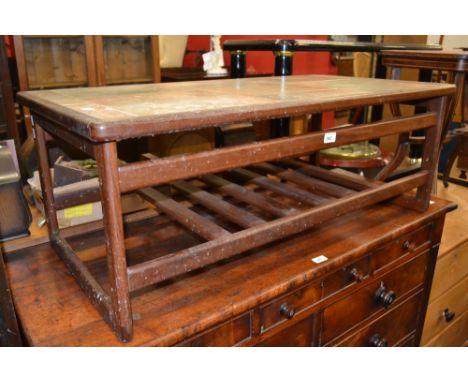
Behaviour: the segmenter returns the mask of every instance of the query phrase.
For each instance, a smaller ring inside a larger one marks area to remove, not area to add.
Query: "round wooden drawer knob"
[[[410,249],[411,245],[409,241],[407,239],[402,245],[403,250],[405,250],[405,251]]]
[[[289,319],[293,318],[295,314],[295,310],[294,307],[286,303],[283,303],[280,307],[280,314],[284,317],[288,319]]]
[[[447,307],[443,312],[443,317],[444,317],[446,322],[448,322],[452,321],[455,316],[455,312],[451,312]]]
[[[388,345],[388,340],[382,337],[378,334],[374,334],[369,340],[369,342],[370,346],[377,347],[387,347]]]
[[[387,308],[393,304],[396,298],[396,294],[393,291],[389,290],[381,283],[380,287],[378,289],[375,293],[374,295],[374,299],[377,304],[381,304],[386,308]]]

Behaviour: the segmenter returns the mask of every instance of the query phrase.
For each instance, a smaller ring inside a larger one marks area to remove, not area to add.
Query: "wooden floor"
[[[468,242],[468,188],[451,183],[445,189],[441,181],[437,181],[437,197],[455,202],[458,206],[458,208],[447,215],[442,238],[441,245],[439,251],[439,256],[451,251],[464,243]]]

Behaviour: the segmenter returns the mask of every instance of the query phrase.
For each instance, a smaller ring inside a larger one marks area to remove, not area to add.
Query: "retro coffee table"
[[[156,284],[170,280],[177,283],[177,277],[298,233],[350,212],[393,198],[395,204],[420,211],[426,210],[429,203],[446,106],[456,89],[452,85],[315,75],[301,76],[235,79],[196,82],[118,86],[21,92],[18,96],[21,103],[30,108],[33,117],[43,193],[51,244],[96,308],[122,341],[130,341],[134,330],[130,295],[142,294]],[[292,116],[371,105],[415,101],[428,103],[429,111],[422,114],[289,137],[278,138],[204,152],[160,158],[148,156],[142,161],[118,165],[117,141],[189,130],[232,123]],[[422,166],[418,172],[388,183],[362,178],[352,180],[337,173],[306,164],[299,158],[321,149],[394,134],[403,134],[423,128],[426,136]],[[124,230],[120,194],[137,191],[153,204],[156,209],[191,233],[193,240],[168,253],[137,252],[135,259],[127,256],[133,243]],[[103,211],[105,257],[107,261],[106,278],[96,278],[59,228],[56,217],[56,209],[101,199]],[[54,196],[46,148],[46,134],[73,145],[97,160],[99,177],[96,182],[74,198],[58,198]],[[217,189],[230,197],[225,200],[216,193]],[[402,195],[407,191],[415,189],[416,194]]]

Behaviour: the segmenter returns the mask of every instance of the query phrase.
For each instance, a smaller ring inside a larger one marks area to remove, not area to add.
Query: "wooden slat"
[[[216,186],[218,191],[220,191],[237,199],[259,208],[277,217],[292,215],[298,212],[298,210],[294,208],[281,205],[280,203],[273,199],[256,192],[232,182],[230,182],[216,175],[207,175],[200,178],[208,184]]]
[[[395,119],[348,128],[327,130],[326,132],[315,132],[293,137],[273,139],[263,142],[259,142],[220,149],[188,155],[181,155],[154,160],[128,164],[119,168],[120,188],[122,192],[127,192],[141,188],[162,184],[177,180],[213,173],[262,162],[283,158],[303,155],[328,147],[333,147],[351,143],[414,130],[435,126],[436,120],[436,113],[423,113],[415,116]],[[332,132],[336,132],[335,142],[324,144],[324,136]]]
[[[27,237],[2,243],[2,248],[5,254],[13,253],[24,249],[41,245],[50,241],[49,235],[43,234],[45,235],[34,237]],[[97,221],[91,222],[65,228],[60,231],[61,236],[66,239],[81,235],[92,233],[103,229],[103,223],[101,219]],[[150,209],[146,210],[143,210],[126,214],[123,217],[124,224],[132,223],[153,218],[159,215],[157,211]]]
[[[98,201],[100,200],[100,191],[98,178],[94,178],[54,188],[54,195],[55,209],[60,210],[71,206]]]
[[[280,161],[290,167],[294,168],[303,173],[325,181],[340,185],[346,188],[352,189],[357,191],[361,191],[370,188],[375,187],[380,184],[358,175],[354,176],[355,175],[349,172],[341,172],[326,170],[316,166],[310,165],[301,161],[293,159],[284,159]]]
[[[212,240],[224,235],[230,235],[230,232],[226,231],[226,230],[174,200],[168,197],[164,194],[152,188],[146,188],[139,191],[139,194],[151,203],[155,204],[161,211],[165,213],[184,226],[207,240]]]
[[[239,208],[225,201],[221,197],[209,193],[196,187],[185,181],[177,181],[170,184],[185,193],[191,200],[204,206],[230,221],[235,223],[244,228],[266,223],[265,220],[262,219],[253,214],[248,211]]]
[[[82,137],[67,130],[62,129],[60,126],[39,115],[33,114],[32,118],[33,118],[34,123],[37,123],[55,139],[68,145],[72,145],[77,148],[91,157],[95,158],[95,144],[87,140]]]
[[[288,197],[303,203],[314,206],[330,201],[330,199],[317,195],[308,192],[281,182],[275,181],[252,171],[241,169],[234,169],[232,172],[248,180],[253,183],[266,189]]]
[[[194,186],[188,182],[184,181],[179,181],[171,183],[171,185],[176,188],[187,194],[190,199],[200,204],[224,217],[229,220],[239,225],[243,228],[265,223],[264,220],[245,210],[243,210],[231,204],[226,202],[220,197],[209,193]],[[150,153],[146,153],[141,156],[150,160],[158,159],[159,158]]]
[[[287,180],[314,191],[316,190],[335,197],[341,197],[349,194],[353,192],[353,191],[339,185],[323,181],[324,180],[315,179],[290,169],[286,169],[267,163],[263,163],[255,166],[256,167],[275,175],[282,179]]]
[[[240,253],[305,230],[315,225],[350,212],[379,202],[393,197],[427,182],[429,175],[427,171],[423,171],[417,174],[382,185],[376,188],[349,195],[337,200],[331,205],[325,205],[302,212],[297,215],[280,218],[264,225],[251,228],[235,233],[228,237],[224,237],[178,252],[156,259],[133,266],[128,268],[129,284],[131,290],[136,290],[159,281],[170,278],[233,256]]]
[[[59,256],[67,266],[73,276],[96,308],[101,314],[106,321],[112,325],[111,319],[112,313],[112,305],[110,296],[105,292],[89,271],[88,269],[78,257],[65,239],[58,233],[51,241],[51,245]]]

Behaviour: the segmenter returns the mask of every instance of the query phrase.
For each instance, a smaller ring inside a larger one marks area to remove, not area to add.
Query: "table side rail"
[[[133,291],[155,283],[205,266],[293,234],[301,232],[315,225],[350,212],[397,196],[414,188],[424,185],[429,180],[429,173],[425,170],[418,173],[359,193],[349,195],[337,200],[300,213],[296,215],[285,217],[226,236],[184,250],[128,267],[129,289]]]
[[[437,114],[429,112],[415,116],[395,119],[369,124],[359,125],[354,127],[333,129],[292,137],[273,139],[267,141],[187,155],[183,155],[129,164],[119,168],[119,178],[121,192],[130,192],[141,188],[158,185],[177,180],[228,170],[247,165],[283,158],[304,155],[325,148],[339,146],[355,142],[432,127],[436,126]],[[332,137],[335,133],[334,142],[324,143],[327,137]]]

